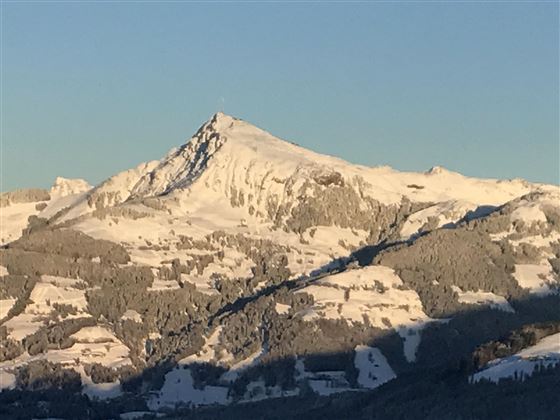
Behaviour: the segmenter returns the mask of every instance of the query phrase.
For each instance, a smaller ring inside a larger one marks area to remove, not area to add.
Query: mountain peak
[[[92,187],[88,182],[82,179],[70,179],[62,177],[57,177],[54,182],[51,188],[50,193],[53,195],[64,196],[76,194],[84,192],[90,190]]]
[[[445,173],[447,173],[451,172],[442,166],[437,165],[435,166],[434,166],[427,171],[425,173],[428,175],[437,175]]]
[[[229,122],[238,119],[234,117],[223,112],[219,111],[220,112],[216,112],[211,118],[210,121],[215,122]]]
[[[176,188],[181,188],[191,184],[206,168],[209,161],[224,144],[234,125],[239,120],[222,112],[217,112],[199,128],[197,132],[181,147],[172,149],[159,163],[155,168],[142,176],[132,190],[132,196],[157,195],[167,193]]]
[[[232,127],[238,119],[222,112],[217,112],[200,128],[205,131],[222,132]]]
[[[131,197],[157,196],[185,190],[205,173],[204,182],[200,184],[201,194],[206,194],[208,187],[229,198],[232,190],[248,192],[249,184],[254,190],[250,194],[266,203],[266,198],[260,197],[261,191],[279,188],[297,180],[304,182],[306,176],[322,179],[323,175],[337,172],[348,182],[364,182],[359,194],[371,192],[371,196],[384,203],[398,203],[403,196],[410,196],[415,201],[429,201],[442,200],[442,196],[455,200],[459,199],[482,204],[493,204],[529,191],[531,186],[502,184],[494,190],[494,181],[469,179],[437,165],[423,174],[401,173],[383,168],[369,168],[359,167],[334,157],[319,154],[285,141],[246,121],[218,112],[202,125],[196,133],[184,145],[173,149],[152,169],[141,177],[131,190]],[[480,193],[480,183],[492,186],[492,197]],[[272,196],[284,197],[285,191],[277,190]],[[455,185],[452,194],[448,189],[449,183],[458,183],[462,186]],[[410,185],[421,185],[422,189],[415,189],[411,196]],[[276,179],[271,185],[267,184],[270,179]],[[503,200],[494,196],[499,193]]]

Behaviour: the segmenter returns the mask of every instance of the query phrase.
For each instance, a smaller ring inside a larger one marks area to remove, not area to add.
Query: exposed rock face
[[[79,194],[87,191],[91,189],[92,187],[88,182],[82,179],[69,179],[61,177],[57,177],[52,187],[51,186],[50,194],[53,196],[65,197],[64,196]]]
[[[227,139],[221,132],[225,128],[233,123],[233,119],[223,114],[215,114],[212,119],[202,126],[189,142],[176,150],[172,150],[152,171],[142,177],[135,186],[132,192],[132,196],[150,196],[168,193],[176,188],[185,188],[200,176],[206,168],[209,161]]]
[[[289,210],[289,216],[285,222],[287,228],[297,233],[301,233],[310,228],[317,226],[338,226],[344,228],[360,229],[369,232],[368,243],[373,244],[392,238],[399,230],[407,216],[429,205],[425,203],[413,203],[405,199],[399,204],[387,206],[367,196],[364,200],[353,188],[336,186],[325,189],[315,186],[310,193]],[[287,211],[280,208],[270,210],[269,214],[274,214],[274,221],[280,224],[282,213]]]
[[[37,202],[46,201],[50,200],[50,195],[48,191],[43,189],[38,189],[34,188],[32,189],[22,189],[9,192],[2,193],[0,196],[0,207],[6,207],[11,204],[24,203],[32,203]]]

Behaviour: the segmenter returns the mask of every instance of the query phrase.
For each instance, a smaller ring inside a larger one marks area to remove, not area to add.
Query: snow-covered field
[[[37,216],[45,218],[49,218],[64,208],[72,205],[82,197],[85,197],[85,192],[92,188],[82,179],[71,180],[59,177],[55,181],[50,191],[50,199],[45,201],[23,202],[10,203],[9,205],[0,207],[0,244],[6,244],[19,238],[28,224],[28,218],[31,216]],[[37,208],[38,203],[44,203],[45,209]]]
[[[386,359],[379,349],[362,345],[358,345],[355,350],[355,367],[359,370],[358,383],[365,388],[373,389],[397,377],[396,375],[389,365]]]
[[[420,342],[420,332],[428,323],[435,322],[424,313],[420,299],[415,291],[403,289],[402,281],[391,268],[380,266],[369,266],[358,270],[351,270],[325,277],[314,283],[299,290],[310,294],[314,296],[315,303],[313,307],[302,314],[304,319],[310,320],[321,317],[331,319],[344,319],[348,321],[360,323],[367,322],[371,325],[383,329],[392,328],[396,329],[404,341],[404,349],[407,360],[414,361],[416,356],[416,350]]]
[[[474,374],[471,379],[474,383],[483,380],[488,380],[494,382],[498,382],[502,379],[508,378],[513,379],[522,380],[532,375],[535,370],[540,367],[548,367],[560,364],[560,332],[546,337],[533,346],[527,348],[512,356],[490,362],[486,368],[481,371]]]
[[[554,292],[549,285],[552,281],[552,276],[553,276],[551,267],[549,263],[547,262],[539,265],[535,264],[515,264],[515,271],[513,275],[518,282],[520,286],[526,289],[529,289],[531,293],[539,295],[546,295]]]
[[[310,372],[305,370],[303,358],[297,358],[295,380],[297,384],[296,389],[283,390],[278,386],[266,386],[264,380],[253,381],[248,384],[245,394],[241,399],[233,399],[228,393],[228,384],[235,380],[240,372],[254,364],[263,353],[264,349],[233,365],[220,379],[221,386],[207,386],[202,389],[195,388],[189,364],[212,361],[217,357],[214,348],[217,343],[221,329],[219,328],[208,337],[202,350],[197,354],[181,360],[177,366],[166,375],[164,385],[160,391],[153,393],[149,403],[150,409],[155,410],[178,405],[195,405],[229,404],[233,402],[241,402],[256,401],[266,398],[297,395],[302,391],[302,380],[316,393],[320,395],[329,395],[340,392],[357,391],[361,389],[373,389],[395,378],[396,375],[379,349],[359,344],[355,349],[354,365],[359,370],[358,383],[361,388],[352,388],[349,384],[344,371],[330,371]]]
[[[5,244],[17,239],[21,236],[22,230],[27,227],[29,216],[38,214],[39,212],[35,207],[37,203],[16,203],[6,207],[0,208],[0,215],[1,233],[0,240],[1,244]]]
[[[22,313],[8,320],[3,325],[7,327],[9,336],[16,340],[21,340],[27,336],[36,332],[39,328],[45,324],[54,308],[54,304],[69,305],[76,309],[76,314],[68,314],[66,318],[79,318],[89,316],[87,312],[87,303],[84,290],[73,287],[77,282],[77,280],[51,276],[42,276],[40,281],[37,282],[30,295],[30,302]],[[6,302],[2,301],[2,313],[7,312],[16,301],[13,299],[7,299]]]
[[[42,360],[61,365],[74,370],[80,374],[84,387],[83,392],[91,397],[104,398],[112,398],[118,396],[121,392],[119,383],[94,383],[84,371],[84,365],[98,363],[104,366],[115,368],[132,364],[129,355],[129,350],[110,330],[97,326],[83,328],[71,336],[77,341],[69,348],[57,350],[53,349],[31,357],[26,351],[20,356],[11,360],[0,362],[0,382],[10,387],[14,378],[13,373],[15,369],[30,362]]]
[[[207,386],[202,389],[195,389],[190,369],[186,368],[178,368],[174,369],[165,376],[165,381],[161,390],[149,402],[150,409],[155,410],[165,407],[172,407],[177,404],[194,405],[224,404],[228,402],[228,387]]]
[[[497,309],[507,312],[514,312],[514,310],[506,299],[506,298],[490,292],[476,291],[464,291],[456,286],[452,286],[453,291],[458,294],[458,301],[461,303],[476,305],[489,306],[490,308]]]

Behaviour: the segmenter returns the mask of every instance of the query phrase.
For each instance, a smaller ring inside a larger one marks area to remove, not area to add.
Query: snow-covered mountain
[[[192,138],[163,157],[112,176],[93,188],[83,180],[57,179],[51,190],[23,190],[1,194],[0,300],[0,381],[4,389],[40,390],[50,386],[67,388],[95,399],[117,402],[134,394],[139,411],[163,411],[189,405],[231,405],[279,397],[323,395],[374,389],[418,370],[455,363],[481,345],[529,323],[560,321],[557,312],[560,265],[560,187],[515,180],[475,179],[436,166],[425,173],[400,172],[387,167],[361,167],[333,157],[318,154],[278,138],[242,120],[217,113]]]
[[[249,212],[253,211],[265,219],[270,212],[279,208],[287,212],[295,206],[294,202],[323,193],[327,186],[336,185],[363,200],[367,197],[385,205],[400,204],[404,198],[415,203],[437,203],[457,201],[449,207],[463,206],[498,205],[534,190],[555,190],[549,186],[532,184],[522,180],[503,181],[468,178],[440,167],[435,167],[423,174],[398,172],[388,167],[369,168],[350,164],[337,158],[318,154],[277,138],[244,121],[219,113],[202,126],[192,138],[179,148],[173,149],[161,160],[146,163],[108,179],[90,193],[89,207],[109,206],[146,197],[175,197],[185,202],[187,209],[191,204],[225,199]],[[196,201],[187,199],[196,194]]]

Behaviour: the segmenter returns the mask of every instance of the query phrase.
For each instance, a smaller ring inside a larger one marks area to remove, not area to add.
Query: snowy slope
[[[411,362],[415,360],[417,347],[420,341],[420,331],[429,323],[434,321],[425,314],[417,294],[412,290],[402,290],[402,280],[389,268],[381,266],[371,266],[356,270],[352,270],[326,277],[298,291],[314,295],[314,306],[303,314],[304,319],[326,318],[331,319],[344,319],[350,322],[367,323],[378,328],[395,328],[403,339],[404,349],[406,359]]]
[[[13,387],[18,368],[40,360],[55,362],[79,373],[87,395],[110,399],[121,394],[120,380],[96,383],[85,371],[93,362],[109,369],[134,366],[139,370],[158,362],[154,348],[171,357],[188,348],[161,377],[160,387],[145,397],[152,411],[178,405],[228,404],[312,392],[322,395],[376,388],[400,375],[398,362],[414,367],[425,331],[450,321],[425,309],[425,294],[394,269],[381,265],[357,267],[355,252],[383,244],[411,245],[429,231],[455,231],[469,221],[480,222],[487,242],[511,245],[511,290],[533,297],[556,295],[558,277],[552,266],[560,233],[554,218],[560,204],[560,189],[556,186],[534,184],[521,180],[506,181],[470,178],[437,166],[424,173],[400,172],[387,167],[364,167],[313,152],[278,138],[242,120],[218,113],[202,126],[193,137],[161,158],[122,172],[92,188],[86,181],[57,178],[46,201],[10,202],[1,208],[2,245],[18,239],[32,215],[51,220],[49,228],[72,229],[121,246],[131,259],[116,263],[79,255],[79,247],[64,255],[47,255],[46,261],[64,261],[63,274],[24,273],[37,279],[20,312],[7,316],[19,300],[6,285],[0,304],[7,339],[19,342],[62,321],[53,304],[73,309],[64,320],[83,319],[93,315],[92,293],[108,290],[97,305],[96,325],[81,328],[63,348],[50,347],[35,356],[26,352],[0,363],[0,374],[6,387]],[[463,288],[458,280],[444,287],[457,305],[493,308],[498,316],[517,317],[510,293],[492,291],[493,284]],[[281,355],[295,362],[288,386],[270,385],[257,370]],[[341,361],[313,362],[311,357],[331,352],[331,347],[351,355],[343,361],[355,369],[357,377],[352,379]],[[300,329],[272,349],[268,330],[274,322],[277,336],[296,324]],[[519,354],[516,359],[496,363],[497,370],[512,372],[511,363],[533,364],[530,353]],[[378,333],[393,339],[400,355],[395,358],[375,342]],[[212,366],[213,382],[200,385],[199,365]],[[153,274],[147,286],[140,271],[130,275],[123,271],[135,267]],[[309,342],[302,341],[295,355],[289,346],[303,335],[309,335]],[[90,272],[100,273],[100,284],[83,281]],[[436,291],[438,273],[429,273],[426,277]],[[0,266],[0,279],[10,277],[6,266]],[[187,321],[197,326],[187,334],[182,328]],[[245,388],[234,396],[232,389],[245,381]],[[340,334],[349,334],[347,342],[334,343]],[[63,253],[64,245],[51,251]],[[444,295],[433,295],[440,303]],[[476,223],[468,229],[482,229]]]
[[[74,203],[66,214],[60,219],[61,221],[70,220],[98,209],[115,206],[127,200],[130,196],[131,192],[141,176],[151,171],[157,164],[157,160],[152,162],[142,163],[135,168],[124,171],[109,178],[91,190]]]
[[[47,196],[48,199],[36,199],[26,202],[16,202],[0,207],[0,244],[5,244],[17,239],[21,236],[22,230],[26,228],[28,224],[28,218],[31,216],[36,216],[44,218],[50,218],[62,209],[72,206],[92,188],[87,182],[81,179],[70,179],[57,177]]]
[[[472,381],[477,382],[481,380],[488,380],[494,382],[498,382],[502,379],[508,378],[522,380],[532,375],[535,369],[552,366],[560,364],[560,332],[546,337],[533,346],[527,348],[512,356],[492,361],[485,369],[473,375]]]
[[[413,173],[399,172],[386,167],[369,168],[350,164],[337,158],[318,154],[277,138],[253,125],[218,112],[184,147],[169,153],[151,173],[145,175],[135,187],[133,194],[142,196],[168,193],[174,189],[187,187],[200,176],[200,183],[229,196],[232,188],[240,189],[244,188],[259,194],[258,188],[270,190],[274,183],[281,184],[280,180],[297,178],[317,174],[327,174],[337,171],[341,173],[345,181],[352,183],[355,177],[363,178],[366,184],[363,192],[385,203],[398,203],[403,195],[414,201],[439,202],[450,200],[461,200],[477,204],[498,205],[538,188],[547,188],[533,185],[521,180],[505,181],[473,179],[437,167],[425,173]]]
[[[506,181],[473,179],[436,167],[426,173],[411,173],[399,172],[386,167],[370,168],[350,164],[337,158],[318,154],[282,140],[244,121],[219,113],[214,116],[184,145],[169,152],[163,159],[144,164],[110,178],[79,199],[59,221],[75,220],[72,226],[94,237],[126,244],[134,262],[159,267],[164,259],[185,258],[185,249],[176,249],[177,238],[182,235],[198,240],[221,230],[233,235],[241,234],[285,244],[293,251],[288,251],[288,265],[294,275],[307,275],[369,242],[372,229],[383,230],[392,223],[391,216],[381,226],[375,226],[375,214],[397,213],[404,198],[425,208],[410,214],[400,229],[400,239],[412,238],[427,224],[432,229],[454,223],[469,214],[479,214],[478,208],[493,208],[531,191],[554,190],[551,186],[532,184],[520,180]],[[220,264],[215,263],[189,279],[204,289],[208,289],[211,274],[215,272],[231,277],[239,277],[249,272],[252,262],[232,248]],[[170,248],[164,256],[146,246],[146,241]],[[343,212],[338,208],[345,205],[353,206],[352,212],[357,214],[342,221]],[[323,203],[322,213],[312,214],[315,203]],[[100,210],[117,219],[118,223],[99,215]],[[97,210],[98,217],[90,217]],[[120,217],[127,214],[139,216]]]
[[[118,204],[130,199],[166,195],[180,201],[180,212],[203,213],[216,207],[240,207],[245,217],[268,218],[272,202],[277,210],[280,206],[288,213],[303,196],[314,196],[318,182],[323,188],[330,183],[349,187],[363,198],[368,197],[386,205],[397,204],[405,197],[413,202],[446,203],[416,216],[404,229],[403,235],[413,234],[422,220],[435,215],[444,215],[439,224],[451,223],[480,206],[496,206],[534,190],[550,190],[550,186],[531,184],[521,180],[504,181],[469,178],[438,167],[424,173],[400,172],[387,167],[370,168],[351,164],[340,159],[315,153],[278,138],[244,121],[219,113],[210,120],[184,145],[170,151],[162,160],[147,163],[113,177],[103,183],[92,192],[87,203],[83,202],[64,217],[64,221],[99,208]]]

